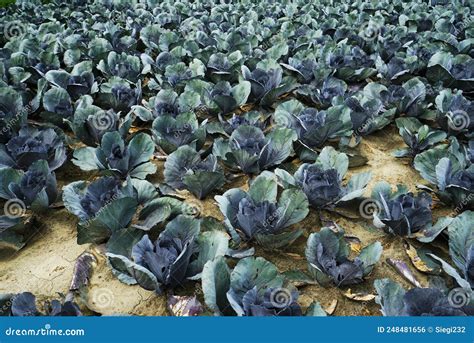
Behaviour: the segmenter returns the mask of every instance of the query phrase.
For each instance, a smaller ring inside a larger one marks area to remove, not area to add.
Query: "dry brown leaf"
[[[254,105],[252,104],[245,104],[247,105],[240,106],[240,109],[244,112],[248,112],[254,108]]]
[[[285,253],[285,255],[286,255],[292,258],[292,259],[299,260],[303,260],[304,258],[304,257],[298,254],[294,253]]]
[[[141,131],[142,131],[142,128],[138,127],[131,127],[129,131],[129,133],[133,134],[134,133]]]
[[[351,289],[348,289],[343,295],[347,298],[356,301],[366,302],[374,300],[375,299],[375,295],[374,294],[362,293],[352,293]]]
[[[421,272],[432,272],[433,270],[432,268],[428,267],[424,261],[419,257],[416,249],[411,245],[407,242],[405,242],[405,250],[407,254],[415,268]]]
[[[354,236],[350,236],[348,235],[344,237],[345,239],[349,244],[352,252],[356,253],[360,253],[362,246],[361,240],[358,237]]]
[[[351,242],[350,245],[351,251],[355,252],[356,253],[360,253],[361,249],[362,249],[362,245],[359,243]]]
[[[325,312],[329,315],[332,315],[335,311],[338,303],[337,299],[334,299],[328,307],[324,308]]]

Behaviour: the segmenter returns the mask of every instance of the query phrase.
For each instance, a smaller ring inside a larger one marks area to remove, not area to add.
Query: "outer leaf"
[[[226,294],[230,287],[230,271],[223,257],[221,255],[212,261],[208,261],[204,266],[201,277],[202,281],[202,288],[206,305],[215,313],[220,315],[232,313],[232,310],[228,301]]]
[[[436,260],[441,263],[443,270],[450,276],[455,279],[458,284],[463,288],[469,290],[471,289],[470,283],[466,280],[461,277],[457,271],[453,267],[437,256],[433,254],[427,254]]]
[[[290,226],[303,220],[308,215],[309,211],[309,204],[308,200],[306,196],[301,190],[297,189],[288,189],[283,191],[278,202],[278,207],[280,215],[280,221],[283,228]]]
[[[376,303],[381,306],[381,311],[384,316],[400,316],[403,312],[404,308],[403,297],[405,294],[405,290],[397,283],[389,279],[380,279],[374,281],[374,286],[378,294],[375,299]]]
[[[276,202],[277,194],[277,190],[278,186],[275,178],[270,178],[264,175],[259,175],[251,184],[248,193],[253,200],[257,203],[265,201]]]
[[[304,232],[303,230],[300,229],[278,234],[265,234],[267,235],[259,234],[255,234],[255,238],[258,244],[262,246],[265,249],[271,250],[278,249],[289,246],[301,236]]]
[[[473,228],[474,220],[474,211],[466,211],[455,218],[448,227],[449,239],[449,247],[450,255],[454,263],[460,270],[464,270],[467,265],[467,254],[468,250],[474,243],[474,232]]]
[[[342,180],[344,176],[347,172],[349,164],[349,160],[346,154],[337,152],[334,148],[330,147],[325,147],[321,152],[316,161],[315,164],[321,166],[323,170],[332,169],[337,169],[340,179]]]
[[[358,257],[358,259],[362,261],[364,265],[364,276],[366,276],[371,273],[375,265],[379,260],[382,254],[383,249],[381,243],[379,242],[375,242],[370,245],[365,247],[360,253]]]
[[[219,256],[224,256],[227,252],[229,248],[229,236],[225,233],[221,231],[208,231],[210,232],[205,232],[200,235],[197,240],[197,244],[199,251],[197,258],[191,262],[188,268],[188,275],[194,276],[202,271],[204,266],[207,262],[212,260]]]

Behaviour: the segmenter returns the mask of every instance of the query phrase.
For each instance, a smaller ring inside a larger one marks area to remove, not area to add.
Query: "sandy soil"
[[[67,294],[76,258],[85,251],[91,251],[98,259],[87,292],[79,295],[75,298],[80,304],[105,315],[167,315],[166,300],[137,286],[128,286],[118,281],[108,267],[99,247],[88,245],[76,245],[76,218],[64,209],[51,211],[51,215],[41,218],[45,224],[42,230],[31,239],[25,248],[11,256],[0,260],[0,293],[11,293],[29,291],[37,295],[40,301],[56,297],[58,293]],[[368,196],[373,185],[378,181],[385,180],[392,184],[404,183],[414,190],[417,184],[424,183],[418,173],[410,166],[408,161],[394,158],[390,155],[391,151],[404,145],[395,127],[389,127],[364,139],[357,149],[369,159],[368,165],[353,169],[349,172],[371,171],[373,176],[369,186]],[[373,293],[373,279],[388,277],[401,283],[407,288],[412,286],[384,261],[389,257],[404,260],[423,286],[427,284],[427,278],[413,267],[403,248],[403,239],[387,236],[372,226],[368,221],[348,219],[335,214],[323,213],[346,230],[346,234],[357,236],[364,246],[378,240],[383,244],[384,250],[382,258],[366,282],[351,289],[355,292]],[[325,288],[315,285],[300,288],[300,301],[305,307],[316,299],[326,308],[338,301],[333,315],[381,315],[375,301],[361,302],[350,300],[342,295],[347,289]],[[306,229],[305,237],[301,238],[286,250],[279,252],[267,252],[257,248],[257,255],[262,256],[276,264],[282,272],[292,269],[306,270],[304,251],[306,237],[312,232],[320,230],[319,216],[313,210],[300,226]],[[92,176],[80,172],[76,167],[67,164],[57,175],[62,185],[75,180],[85,179]],[[207,216],[222,217],[213,199],[209,197],[202,205],[202,214]],[[189,288],[178,293],[190,293],[194,290],[201,297],[200,285],[190,283]],[[245,186],[246,179],[242,178],[235,181],[232,187]],[[436,208],[435,216],[449,213],[448,209]],[[440,248],[446,250],[446,243],[441,241]],[[160,177],[156,176],[153,181],[159,181]]]

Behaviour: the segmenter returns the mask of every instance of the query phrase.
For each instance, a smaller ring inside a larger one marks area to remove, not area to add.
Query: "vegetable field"
[[[473,3],[459,0],[403,1],[260,1],[82,0],[19,1],[0,10],[0,316],[146,315],[201,316],[465,316],[474,315],[474,36]]]

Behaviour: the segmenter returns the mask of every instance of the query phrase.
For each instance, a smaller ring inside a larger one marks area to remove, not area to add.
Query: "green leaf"
[[[248,257],[239,261],[230,276],[230,283],[232,290],[236,293],[239,298],[241,298],[251,289],[255,287],[263,293],[265,289],[272,288],[277,288],[282,287],[284,281],[284,277],[278,273],[278,271],[275,265],[261,257],[253,258],[255,257]]]
[[[278,202],[278,208],[280,219],[281,224],[283,228],[290,226],[303,220],[308,215],[309,211],[309,203],[305,193],[298,189],[288,189],[283,191]]]
[[[198,171],[197,173],[191,174],[186,175],[183,179],[183,183],[197,198],[202,199],[207,196],[210,192],[223,186],[225,182],[224,174],[221,172],[202,171]]]
[[[305,314],[307,316],[312,316],[323,317],[327,316],[327,314],[321,306],[319,302],[315,301],[316,302],[312,302]]]
[[[124,228],[117,231],[113,232],[107,243],[107,252],[119,255],[127,256],[131,256],[131,252],[134,245],[143,237],[144,233],[143,231],[130,228]]]
[[[234,98],[238,106],[242,106],[246,103],[251,91],[251,85],[249,81],[242,81],[237,85],[232,88],[232,95]]]
[[[265,201],[271,202],[276,202],[277,196],[277,190],[278,186],[275,178],[270,178],[266,176],[262,175],[255,178],[251,183],[248,193],[252,200],[258,203]]]
[[[364,270],[364,277],[371,273],[375,265],[379,260],[382,254],[383,249],[381,243],[377,241],[362,249],[362,250],[357,258],[363,262]]]
[[[137,201],[132,198],[126,197],[124,198],[116,199],[99,210],[95,217],[87,221],[83,221],[78,224],[78,244],[91,243],[101,244],[113,233],[128,226],[130,223],[138,205]]]
[[[465,211],[453,220],[448,227],[449,239],[449,249],[450,255],[454,263],[460,270],[464,270],[467,265],[467,256],[468,250],[474,243],[474,232],[473,228],[474,218],[474,211]]]
[[[281,274],[288,280],[296,284],[297,288],[300,285],[304,285],[315,284],[315,280],[301,270],[289,270]]]
[[[274,172],[276,176],[277,176],[279,181],[283,184],[283,188],[287,188],[291,186],[296,186],[296,182],[294,178],[291,174],[286,171],[282,169],[277,168]]]
[[[96,155],[96,148],[88,147],[84,147],[74,150],[73,156],[72,163],[77,166],[84,171],[90,171],[100,169],[105,169],[102,164],[98,159]]]
[[[124,267],[128,270],[129,274],[133,276],[134,278],[140,286],[147,290],[154,291],[159,291],[160,285],[156,278],[150,271],[143,267],[133,262],[124,256],[114,254],[110,253],[107,253],[108,258],[110,259],[112,264]]]
[[[451,173],[451,161],[446,157],[441,159],[438,163],[435,168],[436,173],[437,185],[439,189],[439,190],[444,191],[449,181],[449,177]]]
[[[363,196],[365,192],[365,188],[372,177],[370,172],[364,172],[366,173],[361,173],[353,175],[348,183],[347,188],[348,193],[338,201],[347,201],[355,199]]]
[[[332,169],[336,169],[338,172],[341,181],[347,172],[349,164],[349,160],[346,154],[337,152],[333,147],[327,147],[323,148],[315,163],[316,165],[320,166],[323,170]]]
[[[0,170],[0,198],[7,200],[12,198],[16,198],[15,194],[12,193],[9,189],[9,184],[13,183],[18,184],[22,178],[23,172],[12,168],[4,168]]]
[[[228,314],[232,314],[232,309],[227,299],[227,292],[230,287],[230,271],[225,261],[224,257],[220,256],[212,261],[208,261],[204,266],[201,277],[202,281],[202,288],[206,305],[215,313],[221,315]]]
[[[402,149],[397,149],[392,152],[392,156],[399,158],[401,158],[406,157],[410,155],[410,150],[407,148],[400,148]]]
[[[436,260],[441,263],[443,270],[450,276],[455,279],[458,284],[463,288],[469,290],[471,289],[470,283],[466,280],[463,278],[461,276],[456,270],[456,269],[437,256],[433,254],[427,254]]]
[[[148,176],[146,175],[155,174],[157,170],[157,166],[150,162],[145,163],[141,164],[130,171],[129,176],[135,178],[142,180],[143,180]]]
[[[129,143],[128,148],[130,153],[130,157],[129,166],[136,166],[149,161],[153,154],[155,149],[155,146],[150,136],[144,133],[139,133],[133,137]]]
[[[257,234],[254,236],[256,241],[260,245],[265,249],[271,250],[280,249],[286,247],[290,245],[300,237],[303,233],[305,232],[301,229],[285,232],[278,234]]]
[[[188,268],[188,275],[193,276],[202,272],[204,266],[207,262],[212,260],[219,256],[224,256],[227,252],[229,248],[229,236],[225,233],[221,231],[211,231],[200,234],[197,240],[197,244],[199,252],[197,258],[191,262]]]
[[[436,223],[435,225],[431,225],[425,228],[418,237],[418,241],[425,243],[429,243],[433,241],[442,231],[448,227],[453,220],[453,218],[449,217],[440,217]]]
[[[154,185],[148,181],[134,178],[130,180],[137,193],[137,197],[138,203],[143,204],[144,204],[153,199],[158,197],[158,193]]]
[[[142,209],[139,215],[138,220],[133,226],[138,229],[145,231],[148,231],[154,228],[158,224],[163,222],[171,216],[172,210],[169,204],[155,201],[150,203]]]
[[[403,298],[405,294],[405,290],[397,283],[387,278],[385,279],[379,279],[374,281],[374,286],[378,294],[375,299],[375,302],[381,306],[381,311],[384,316],[399,316],[403,314],[404,308]]]

